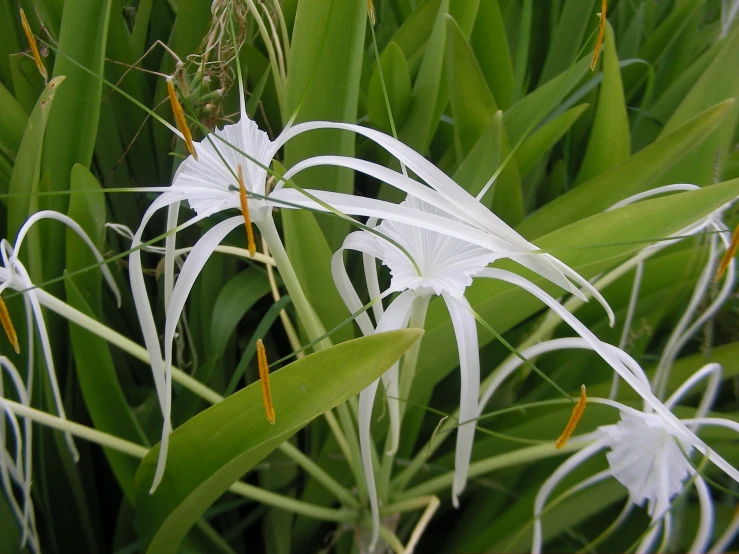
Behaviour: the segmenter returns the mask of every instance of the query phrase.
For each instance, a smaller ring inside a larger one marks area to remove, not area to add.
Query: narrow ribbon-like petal
[[[443,296],[450,314],[457,341],[460,365],[461,390],[460,394],[459,425],[457,432],[457,443],[455,453],[455,467],[452,491],[452,502],[455,508],[459,507],[459,496],[463,491],[466,485],[475,433],[475,425],[478,412],[478,404],[480,381],[480,374],[477,329],[474,317],[471,313],[468,302],[464,297],[455,298],[445,293]]]
[[[379,380],[378,379],[360,393],[358,418],[360,445],[364,471],[372,517],[372,534],[370,550],[373,551],[379,537],[379,509],[371,455],[371,420],[372,408]],[[410,315],[410,310],[415,294],[410,291],[406,291],[400,295],[391,303],[377,327],[376,333],[402,329],[407,326]]]

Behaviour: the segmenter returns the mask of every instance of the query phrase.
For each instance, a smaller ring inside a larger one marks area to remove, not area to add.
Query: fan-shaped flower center
[[[629,490],[633,502],[641,506],[647,500],[650,516],[658,515],[668,507],[670,499],[682,490],[683,484],[690,474],[691,466],[685,455],[690,453],[692,446],[676,439],[669,425],[658,414],[627,413],[622,411],[621,420],[618,424],[601,428],[610,451],[607,456],[612,475]]]
[[[189,157],[179,166],[172,185],[173,191],[181,190],[192,209],[199,213],[208,210],[219,210],[231,207],[239,208],[239,184],[237,176],[237,168],[241,164],[246,192],[265,195],[267,173],[265,169],[242,154],[246,153],[263,166],[269,166],[274,154],[272,144],[267,134],[258,128],[254,121],[244,118],[236,124],[224,126],[194,145],[199,158]],[[249,198],[249,209],[256,220],[266,208],[262,200]]]
[[[459,297],[472,282],[472,278],[498,257],[494,252],[459,239],[448,236],[441,233],[406,224],[385,220],[377,227],[379,231],[403,246],[413,258],[421,272],[420,275],[407,255],[394,245],[380,237],[376,237],[382,263],[391,270],[391,288],[395,290],[414,290],[421,294],[438,294],[446,293]],[[448,214],[410,195],[401,205],[453,220]]]

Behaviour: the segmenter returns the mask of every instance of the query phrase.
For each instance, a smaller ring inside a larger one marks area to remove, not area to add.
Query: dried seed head
[[[17,334],[14,327],[8,310],[4,300],[0,296],[0,320],[10,343],[11,343],[17,355],[20,353],[20,349]]]
[[[600,17],[599,32],[590,66],[593,71],[595,68],[600,51],[604,38],[606,28],[607,4],[607,0],[602,0],[602,9],[599,15]]]
[[[376,15],[374,7],[373,0],[368,0],[368,9],[371,23],[373,26],[376,25]]]
[[[40,54],[38,49],[36,40],[23,10],[21,7],[20,12],[22,26],[28,42],[30,46],[33,57],[38,70],[44,79],[45,82],[48,81],[48,74],[46,69],[42,62]]]
[[[182,107],[175,92],[172,80],[168,78],[167,81],[168,94],[174,117],[177,126],[184,138],[188,150],[196,161],[198,158],[193,143],[191,133],[187,125]]]
[[[241,164],[237,164],[237,173],[239,184],[239,188],[240,204],[244,220],[247,237],[247,248],[253,258],[256,253],[256,248],[253,231],[249,210],[245,184],[244,184],[242,168]]]
[[[555,443],[555,447],[559,449],[565,446],[567,442],[576,429],[577,425],[581,418],[585,409],[587,400],[586,393],[586,388],[584,384],[581,387],[581,394],[579,399],[573,409],[569,420],[564,430]]]
[[[275,424],[275,411],[272,401],[269,377],[269,370],[267,362],[266,353],[264,346],[260,338],[256,342],[257,350],[258,368],[262,386],[262,391],[263,401],[267,418],[270,424]]]

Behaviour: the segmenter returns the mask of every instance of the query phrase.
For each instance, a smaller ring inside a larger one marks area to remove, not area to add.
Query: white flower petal
[[[569,458],[553,472],[551,476],[544,482],[537,493],[534,503],[534,517],[532,545],[532,553],[536,554],[540,554],[543,546],[541,516],[549,496],[559,483],[580,465],[603,449],[603,441],[598,441],[587,446]]]
[[[718,393],[721,381],[722,373],[722,365],[715,363],[711,363],[704,366],[685,381],[664,403],[667,408],[672,409],[679,402],[681,398],[696,386],[700,382],[707,377],[710,379],[704,392],[699,406],[694,417],[703,417],[710,409]]]
[[[168,206],[167,220],[166,225],[166,231],[168,234],[165,239],[164,276],[164,302],[165,312],[168,308],[174,284],[174,272],[175,258],[176,234],[174,230],[177,226],[179,211],[179,201]]]
[[[537,251],[537,247],[529,242],[471,195],[432,163],[400,141],[383,133],[368,128],[346,123],[339,123],[319,121],[298,124],[284,132],[276,140],[274,146],[278,148],[293,137],[310,130],[331,128],[345,130],[362,135],[379,144],[417,175],[432,188],[440,193],[474,225],[507,240],[521,251]],[[534,263],[539,266],[538,272],[544,275],[550,273],[549,279],[558,282],[553,276],[559,274],[559,278],[566,283],[563,288],[579,296],[582,294],[565,279],[561,272],[566,266],[549,254],[540,256]],[[566,273],[587,288],[609,313],[609,319],[612,315],[604,300],[584,279],[568,267]],[[401,187],[404,175],[393,172],[396,176],[392,178],[385,173],[386,183]]]
[[[363,466],[372,516],[372,536],[370,550],[373,551],[379,537],[379,509],[371,455],[372,444],[371,433],[371,420],[372,408],[379,380],[375,380],[369,387],[360,392],[358,420],[360,444]],[[388,307],[382,319],[378,324],[376,333],[402,329],[407,326],[411,306],[415,295],[411,291],[406,291],[398,296]]]
[[[205,233],[194,246],[183,265],[173,291],[166,317],[164,339],[164,389],[165,395],[162,410],[165,423],[160,446],[159,457],[151,490],[155,491],[162,478],[165,467],[168,442],[171,429],[171,378],[173,341],[177,325],[189,294],[198,276],[206,263],[215,250],[230,232],[244,222],[242,216],[235,216],[216,225]]]
[[[473,445],[476,421],[478,414],[478,404],[480,380],[480,371],[477,332],[475,319],[471,313],[467,300],[463,297],[455,298],[445,293],[443,296],[450,314],[454,328],[459,352],[461,385],[459,417],[459,426],[457,432],[457,443],[455,453],[455,468],[452,491],[452,503],[456,509],[459,505],[459,496],[463,491],[466,485]]]
[[[333,254],[331,262],[331,270],[333,279],[336,287],[345,304],[351,313],[355,313],[361,309],[363,305],[346,271],[343,259],[343,251],[349,249],[365,252],[365,246],[371,249],[374,245],[365,243],[363,232],[356,232],[348,235],[345,240],[343,246]],[[374,327],[367,313],[365,312],[356,317],[356,321],[365,337],[374,333]]]
[[[660,514],[669,507],[670,500],[682,490],[683,482],[689,477],[691,466],[669,429],[665,425],[660,416],[653,414],[644,414],[637,416],[622,412],[621,421],[615,425],[602,428],[607,446],[611,449],[607,456],[612,473],[617,480],[629,490],[631,497],[636,504],[641,505],[648,501],[650,513],[653,517]],[[690,452],[690,445],[683,444],[683,450]]]
[[[713,525],[714,515],[713,504],[709,490],[703,478],[696,476],[695,485],[698,496],[700,507],[700,521],[697,533],[692,544],[687,551],[690,552],[705,552],[710,542],[713,530]]]
[[[381,295],[377,269],[376,257],[367,253],[363,253],[362,256],[366,284],[370,298],[375,298]],[[375,317],[375,321],[379,321],[384,313],[382,302],[378,302],[373,305],[372,309]],[[369,218],[366,224],[367,227],[374,228],[377,226],[377,220],[374,218]]]
[[[532,359],[549,352],[568,349],[581,349],[594,350],[592,343],[582,338],[576,337],[567,337],[569,338],[554,339],[536,344],[521,351],[521,356],[526,359]],[[479,404],[479,416],[483,413],[485,406],[500,385],[525,362],[517,356],[511,356],[496,372],[494,377],[482,395]],[[643,370],[634,359],[622,350],[606,343],[601,344],[614,355],[619,358],[641,383],[648,387],[649,382]]]
[[[50,210],[44,210],[32,214],[25,222],[19,231],[16,240],[13,250],[17,257],[24,239],[28,232],[35,223],[44,219],[51,219],[65,224],[79,236],[87,245],[98,263],[104,278],[114,295],[118,306],[121,307],[121,296],[117,285],[103,257],[86,232],[71,218],[61,213]]]
[[[557,268],[553,269],[545,264],[543,258],[547,254],[527,254],[506,241],[485,232],[448,218],[383,201],[317,190],[307,190],[310,194],[341,212],[345,214],[378,218],[434,231],[488,249],[502,257],[508,258],[536,272],[566,290],[572,290],[573,286]],[[276,207],[304,207],[319,211],[328,211],[320,204],[310,199],[295,189],[281,189],[269,195]],[[286,206],[281,202],[287,202],[293,206]]]
[[[66,420],[66,416],[56,376],[50,342],[41,307],[35,288],[25,268],[21,262],[14,258],[13,261],[14,270],[23,284],[24,282],[24,288],[29,289],[25,293],[31,304],[39,336],[48,376],[56,409],[59,417]],[[76,464],[79,459],[79,454],[77,450],[71,433],[65,431],[65,439],[69,450]]]

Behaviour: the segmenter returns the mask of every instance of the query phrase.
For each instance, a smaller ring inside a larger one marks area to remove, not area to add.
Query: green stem
[[[17,415],[58,430],[70,433],[78,437],[142,460],[149,452],[148,448],[80,424],[60,418],[13,401],[4,399],[0,402]],[[228,490],[249,499],[316,519],[348,523],[356,521],[357,513],[355,509],[331,509],[318,506],[294,499],[241,482],[236,482]]]
[[[359,495],[363,502],[367,500],[367,490],[362,467],[362,461],[358,437],[358,432],[354,426],[353,420],[347,402],[341,404],[337,407],[338,413],[351,453],[351,457],[347,459],[355,479]]]
[[[488,458],[471,464],[468,473],[470,479],[494,471],[517,465],[525,464],[547,458],[573,452],[591,444],[590,442],[571,441],[558,450],[553,442],[519,449],[514,451]],[[395,500],[400,503],[417,497],[430,495],[451,487],[455,473],[451,471],[442,475],[427,481],[413,488],[399,494]]]
[[[317,350],[322,350],[333,345],[328,335],[321,341],[316,340],[326,334],[325,329],[315,313],[306,296],[285,249],[272,218],[268,217],[259,227],[284,284],[298,313],[298,317],[311,341],[317,341],[313,347]],[[341,442],[342,438],[348,438],[352,454],[347,460],[354,474],[361,478],[357,481],[360,492],[362,488],[361,457],[355,430],[350,417],[345,417],[346,403],[338,407],[340,421],[344,431],[342,436],[336,435],[337,441]]]
[[[22,417],[75,436],[136,458],[142,458],[149,452],[148,448],[97,430],[47,413],[7,399],[0,399],[0,404],[10,409],[13,413]]]
[[[39,300],[43,305],[72,322],[93,333],[145,363],[150,364],[150,360],[146,349],[120,334],[70,306],[39,288],[37,292]],[[351,506],[357,505],[356,499],[349,490],[344,487],[334,479],[325,471],[289,443],[285,442],[278,447],[280,451],[298,464],[310,475]],[[219,394],[181,370],[172,366],[172,379],[187,389],[211,404],[217,404],[225,398]]]
[[[265,240],[285,286],[294,304],[301,322],[312,341],[325,334],[325,330],[306,297],[301,285],[280,238],[272,218],[268,217],[258,226]],[[315,350],[322,350],[331,346],[329,337],[315,344]]]
[[[405,554],[406,552],[405,548],[402,544],[399,538],[391,531],[387,528],[381,525],[379,532],[380,536],[383,540],[392,550],[396,554]]]

